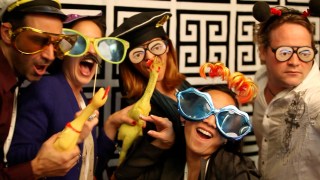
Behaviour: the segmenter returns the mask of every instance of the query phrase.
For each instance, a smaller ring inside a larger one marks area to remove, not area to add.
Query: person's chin
[[[32,74],[28,75],[26,77],[27,80],[32,82],[33,81],[39,81],[42,77],[42,75]]]
[[[289,79],[285,82],[283,83],[286,84],[287,88],[290,88],[295,87],[302,83],[302,80],[300,79],[290,79],[292,80]]]

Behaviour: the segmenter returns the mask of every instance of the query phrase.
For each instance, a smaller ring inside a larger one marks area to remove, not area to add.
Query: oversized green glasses
[[[114,64],[118,64],[122,62],[125,58],[127,50],[129,47],[129,43],[125,40],[113,37],[93,38],[89,38],[85,36],[79,32],[71,29],[64,28],[63,33],[67,35],[76,35],[78,36],[77,41],[74,46],[70,51],[65,54],[72,57],[79,57],[84,55],[88,50],[91,42],[93,43],[95,51],[99,56],[102,59],[110,63]]]

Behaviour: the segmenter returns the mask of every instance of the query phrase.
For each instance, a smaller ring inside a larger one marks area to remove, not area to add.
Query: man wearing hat
[[[80,152],[78,147],[69,152],[58,152],[53,147],[53,143],[57,137],[57,133],[45,142],[40,149],[36,157],[30,162],[10,167],[7,167],[7,160],[6,156],[10,146],[13,132],[15,125],[18,89],[20,85],[24,80],[35,81],[39,80],[45,73],[48,66],[52,63],[56,56],[60,56],[72,48],[74,41],[71,36],[69,37],[61,34],[62,28],[62,22],[66,17],[61,11],[61,5],[58,0],[0,0],[0,19],[1,23],[0,30],[0,118],[0,144],[1,148],[0,155],[0,179],[35,179],[48,176],[61,176],[68,172],[77,162]]]
[[[15,131],[10,149],[7,157],[10,165],[28,161],[34,158],[41,145],[50,136],[62,130],[70,120],[74,118],[74,114],[78,111],[87,107],[89,100],[83,91],[83,87],[89,83],[97,74],[100,64],[106,61],[108,65],[121,63],[126,53],[129,43],[119,39],[104,37],[106,29],[105,22],[105,14],[101,13],[95,15],[87,15],[69,14],[64,23],[63,34],[78,34],[77,41],[73,48],[64,56],[63,60],[56,59],[50,66],[48,70],[50,74],[45,76],[35,83],[33,83],[23,90],[19,98],[19,108]],[[98,123],[98,118],[93,118],[85,122],[82,129],[88,128],[89,134],[79,146],[82,155],[78,162],[66,175],[58,177],[51,177],[50,179],[76,180],[81,179],[91,180],[94,178],[93,173],[96,168],[94,167],[97,156],[98,147],[109,146],[103,142],[100,144],[96,139],[96,131],[91,129]],[[104,132],[98,133],[102,140],[107,137]],[[93,116],[99,117],[99,113],[96,109]],[[30,109],[37,109],[37,113],[30,112]],[[102,149],[103,153],[107,153]],[[95,92],[95,87],[92,91]]]

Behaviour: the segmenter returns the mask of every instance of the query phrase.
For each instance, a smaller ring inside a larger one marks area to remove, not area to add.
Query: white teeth
[[[209,132],[199,128],[198,131],[207,136],[211,138],[212,136],[213,135]]]
[[[85,61],[83,62],[92,63],[93,65],[94,61],[91,59],[86,59],[82,61]]]

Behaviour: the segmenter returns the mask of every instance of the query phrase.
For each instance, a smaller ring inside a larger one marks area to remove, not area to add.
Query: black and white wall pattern
[[[107,26],[107,35],[111,33],[126,18],[143,11],[163,10],[172,12],[172,17],[165,27],[177,50],[179,59],[179,70],[186,75],[189,82],[196,86],[213,83],[219,83],[219,80],[211,79],[203,79],[199,77],[198,69],[200,65],[208,61],[212,62],[219,61],[223,62],[232,72],[239,71],[251,77],[252,77],[261,65],[257,52],[257,48],[253,42],[253,28],[256,22],[252,15],[252,10],[253,4],[257,1],[251,0],[198,0],[194,1],[188,0],[92,0],[88,1],[68,0],[61,0],[63,7],[64,13],[95,14],[102,10],[106,14]],[[101,118],[100,126],[107,117],[107,116],[120,108],[120,100],[121,96],[118,81],[119,74],[117,66],[104,63],[98,74],[97,88],[102,87],[111,86],[111,93],[109,93],[109,98],[105,106],[100,110]],[[265,0],[272,6],[281,5],[295,8],[304,11],[308,8],[308,0]],[[252,134],[245,139],[244,153],[257,161],[257,148],[253,134]],[[311,21],[315,23],[316,31],[315,35],[316,43],[319,44],[319,18],[311,18]],[[93,82],[84,89],[91,98]],[[252,115],[252,105],[246,105],[241,108]],[[319,62],[319,56],[318,54],[315,61]]]

